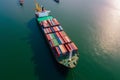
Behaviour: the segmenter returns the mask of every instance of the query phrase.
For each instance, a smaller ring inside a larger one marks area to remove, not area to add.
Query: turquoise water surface
[[[78,46],[80,54],[80,58],[76,67],[77,68],[71,69],[69,70],[64,68],[58,67],[58,66],[54,60],[49,48],[36,22],[34,12],[35,7],[34,2],[33,0],[24,0],[24,5],[20,7],[18,0],[0,0],[0,80],[56,80],[120,80],[120,1],[118,0],[60,0],[60,4],[53,1],[55,0],[37,0],[39,3],[49,10],[51,10],[51,15],[52,15],[57,18],[66,32],[74,43]]]

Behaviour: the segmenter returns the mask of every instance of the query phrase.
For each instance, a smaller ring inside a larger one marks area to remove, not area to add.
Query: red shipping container
[[[65,44],[65,46],[69,53],[71,51],[67,44]]]
[[[67,36],[67,34],[63,31],[60,32],[65,36]]]
[[[59,31],[61,30],[57,27],[59,26],[56,26],[57,31]]]
[[[53,48],[54,46],[54,44],[52,40],[50,40],[50,41],[52,45]]]
[[[47,28],[44,28],[46,32],[47,33],[48,33]]]
[[[55,25],[55,24],[51,18],[50,20],[53,26]]]
[[[53,22],[57,25],[59,25],[59,22],[54,18],[53,17]]]
[[[48,29],[47,27],[48,33],[50,33],[49,27]]]
[[[56,30],[54,26],[53,28],[56,33]]]
[[[47,21],[45,20],[43,21],[42,22],[43,26],[45,27],[49,27],[49,25]]]
[[[66,35],[62,33],[62,31],[59,32],[59,33],[62,38],[64,41],[66,43],[71,41],[68,37],[64,36]]]
[[[63,44],[62,46],[65,51],[66,54],[67,50],[65,46]]]
[[[51,27],[50,29],[51,33],[52,33]]]
[[[45,20],[41,22],[45,23],[47,24],[49,23]]]
[[[64,38],[66,37],[62,37],[62,38],[66,44],[67,43],[69,42]]]
[[[47,39],[50,40],[51,40],[49,35],[47,33],[46,35]]]
[[[51,27],[52,26],[53,26],[50,20],[47,20]]]
[[[55,47],[55,49],[57,53],[58,56],[60,56],[60,52],[58,48],[59,47]]]
[[[59,31],[56,26],[55,27],[56,31]]]
[[[50,30],[51,29],[47,28],[49,32],[50,34]]]
[[[71,44],[74,48],[74,50],[78,50],[78,49],[74,43],[72,42]]]
[[[67,42],[71,42],[71,40],[67,37],[69,36],[65,36],[65,38]]]
[[[55,28],[58,32],[57,26],[55,26]]]
[[[46,28],[44,28],[46,32],[47,34],[48,32]]]
[[[67,36],[63,34],[63,31],[58,32],[63,36]]]
[[[72,44],[68,44],[69,47],[72,52],[74,50],[71,45]]]
[[[48,28],[46,28],[48,32],[49,34],[50,32]]]
[[[48,33],[50,33],[50,31],[47,27]]]
[[[59,33],[57,31],[56,33],[57,37],[60,37]]]
[[[60,33],[62,32],[58,32],[61,37],[62,37],[64,36]]]
[[[48,27],[49,25],[45,23],[43,23],[44,28],[45,27]]]
[[[52,27],[56,30],[54,31],[57,31],[56,27]]]
[[[65,45],[59,45],[59,47],[63,54],[65,54],[67,51],[65,47],[63,46]]]
[[[52,38],[51,34],[48,34],[50,38],[51,41],[52,39]]]
[[[57,27],[54,27],[55,31],[59,31],[55,28]]]
[[[45,29],[43,29],[45,34],[47,33]]]
[[[50,46],[53,47],[53,45],[51,41],[49,41]]]
[[[70,44],[74,51],[75,49],[76,51],[75,47],[71,44]]]
[[[67,42],[62,36],[61,38],[66,44]]]
[[[52,20],[54,24],[55,26],[56,24],[54,20],[53,18]]]
[[[50,28],[48,28],[50,33],[52,32]]]
[[[41,24],[45,27],[47,26],[45,23]]]

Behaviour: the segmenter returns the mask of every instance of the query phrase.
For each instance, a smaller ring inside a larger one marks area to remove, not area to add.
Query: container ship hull
[[[49,16],[39,17],[38,16],[37,14],[36,19],[38,24],[43,33],[46,40],[53,54],[53,55],[58,63],[68,68],[74,68],[77,64],[77,62],[79,58],[78,48],[76,46],[71,40],[68,36],[64,31],[62,27],[59,22],[58,22],[56,18],[53,18],[53,16]]]
[[[35,0],[36,6],[36,11],[35,13],[37,22],[44,35],[45,38],[51,50],[53,55],[58,63],[68,68],[74,68],[77,64],[77,62],[79,58],[78,48],[77,47],[68,36],[64,31],[62,27],[58,21],[57,19],[52,16],[49,15],[49,13],[50,11],[44,9],[42,6],[42,9],[36,1]]]

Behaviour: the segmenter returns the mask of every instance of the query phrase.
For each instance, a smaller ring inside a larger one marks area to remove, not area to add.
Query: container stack
[[[51,48],[55,53],[54,54],[59,57],[65,55],[69,55],[69,54],[72,50],[72,53],[76,53],[78,49],[76,46],[70,39],[64,31],[62,27],[63,26],[60,26],[59,22],[54,18],[52,16],[48,16],[43,18],[38,18],[37,20],[44,33],[49,44]]]

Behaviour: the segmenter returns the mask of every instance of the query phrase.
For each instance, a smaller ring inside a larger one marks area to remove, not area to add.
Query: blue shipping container
[[[59,28],[60,30],[64,30],[63,29],[60,25]]]
[[[52,32],[55,32],[53,28],[51,27]]]

